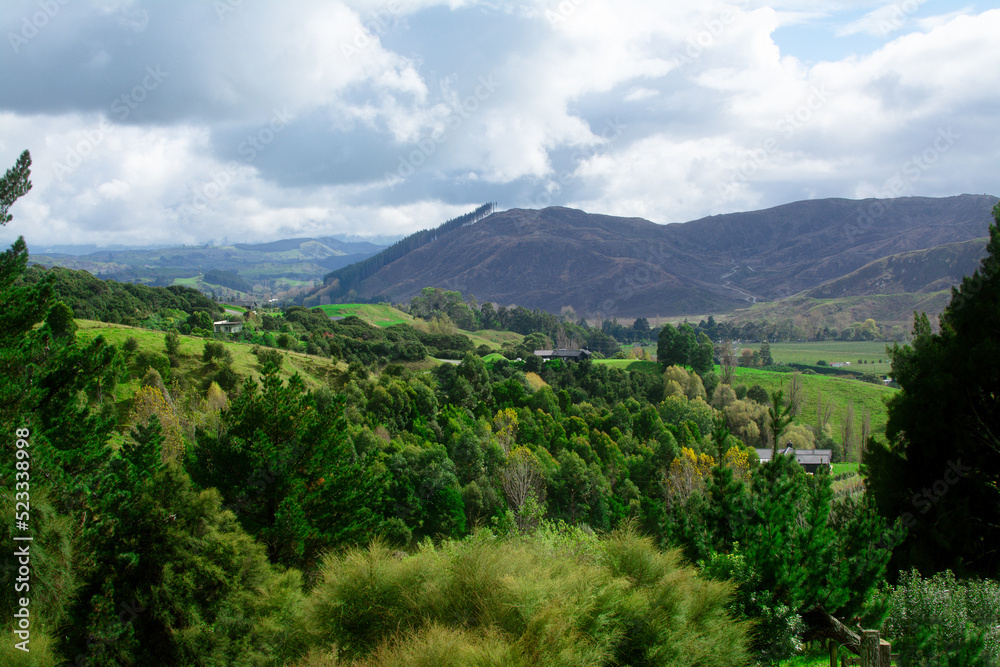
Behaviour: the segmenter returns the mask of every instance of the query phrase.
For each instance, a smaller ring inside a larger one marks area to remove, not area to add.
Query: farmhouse
[[[574,350],[558,349],[556,350],[536,350],[532,353],[544,360],[559,359],[570,361],[580,361],[591,356],[591,352],[587,350]]]
[[[807,473],[815,473],[823,469],[829,469],[832,455],[832,450],[826,449],[802,449],[796,450],[790,447],[788,447],[783,450],[779,451],[779,455],[786,454],[795,456],[797,462],[804,468]],[[772,460],[772,448],[758,448],[756,451],[760,459],[761,463]]]
[[[228,334],[237,333],[242,330],[243,322],[231,322],[227,320],[213,322],[214,332]]]

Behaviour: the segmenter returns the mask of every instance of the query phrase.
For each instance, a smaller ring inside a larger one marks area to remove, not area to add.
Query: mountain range
[[[103,278],[160,285],[183,284],[201,289],[221,291],[218,284],[204,279],[220,272],[236,274],[251,287],[256,295],[271,293],[319,280],[328,272],[358,262],[384,250],[387,246],[364,241],[347,241],[332,237],[286,239],[268,243],[248,244],[183,246],[155,248],[112,248],[80,253],[69,247],[61,247],[62,252],[31,254],[31,262],[47,266],[55,265],[84,270]]]
[[[817,300],[877,294],[928,294],[945,290],[978,267],[997,197],[986,195],[962,195],[943,198],[911,197],[881,200],[824,199],[801,201],[759,211],[718,215],[680,224],[659,224],[640,218],[621,218],[559,207],[537,210],[513,209],[495,213],[471,225],[459,227],[385,265],[353,288],[351,297],[404,302],[428,286],[447,288],[503,305],[514,304],[558,313],[567,306],[584,316],[647,317],[727,313],[737,308],[804,295]],[[315,295],[332,301],[343,300],[335,271]]]

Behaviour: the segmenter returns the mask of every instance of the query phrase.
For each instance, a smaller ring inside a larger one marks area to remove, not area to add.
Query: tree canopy
[[[870,441],[867,462],[870,488],[884,516],[897,517],[908,530],[906,540],[895,556],[900,567],[916,566],[924,575],[950,568],[958,573],[995,577],[1000,576],[1000,229],[1000,204],[993,211],[996,222],[990,226],[990,239],[980,269],[952,290],[952,300],[940,319],[940,333],[934,335],[926,315],[915,316],[913,345],[892,347],[892,375],[902,390],[890,402],[885,445]]]

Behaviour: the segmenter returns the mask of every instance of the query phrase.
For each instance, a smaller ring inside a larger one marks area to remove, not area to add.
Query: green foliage
[[[203,362],[217,366],[223,365],[227,366],[231,366],[233,359],[232,354],[224,344],[220,342],[206,341],[204,345],[202,357]]]
[[[766,367],[774,365],[774,360],[771,353],[770,343],[765,339],[761,344],[759,350],[759,362],[761,367]]]
[[[192,475],[200,485],[217,487],[244,527],[265,545],[272,561],[289,565],[310,563],[322,550],[363,539],[380,523],[386,470],[374,461],[372,455],[358,456],[344,434],[340,400],[322,406],[319,395],[306,391],[300,378],[294,375],[286,384],[275,374],[264,375],[260,384],[248,378],[239,395],[222,416],[222,433],[199,433],[194,459],[190,464]]]
[[[77,326],[73,318],[73,312],[63,301],[57,301],[52,305],[47,314],[45,321],[49,332],[56,338],[63,338],[69,336],[73,336],[77,330]]]
[[[165,347],[168,357],[175,357],[179,354],[180,348],[180,335],[176,329],[171,329],[165,336]],[[138,345],[136,342],[136,348]]]
[[[272,348],[254,347],[253,354],[257,357],[262,373],[267,374],[276,373],[282,366],[285,357],[278,351]]]
[[[897,555],[899,568],[915,567],[927,575],[949,568],[961,575],[1000,576],[1000,502],[1000,338],[997,334],[1000,325],[1000,205],[993,211],[997,223],[990,226],[990,240],[980,270],[952,291],[952,301],[941,316],[941,333],[933,334],[926,316],[915,316],[913,345],[892,348],[892,375],[902,390],[889,401],[888,445],[870,444],[865,461],[869,468],[869,484],[884,516],[902,516],[909,529],[905,543]]]
[[[83,588],[74,601],[64,643],[65,655],[84,656],[93,665],[152,664],[252,664],[254,658],[292,657],[297,638],[280,625],[293,617],[300,600],[300,581],[295,573],[281,575],[268,564],[262,547],[245,534],[229,512],[224,511],[217,491],[196,491],[185,473],[174,465],[161,464],[162,439],[155,419],[146,427],[141,426],[108,465],[83,535],[87,555],[82,565]]]
[[[887,526],[870,504],[850,500],[835,504],[828,474],[807,476],[792,457],[780,456],[754,470],[748,484],[741,482],[728,467],[714,468],[703,492],[694,492],[683,505],[673,506],[662,524],[669,539],[684,546],[686,554],[694,561],[701,561],[712,576],[734,580],[740,585],[733,609],[743,617],[756,619],[761,623],[754,642],[756,659],[768,664],[790,656],[797,648],[804,629],[800,616],[817,604],[833,614],[849,616],[858,613],[871,591],[883,578],[893,545],[880,542]]]
[[[950,667],[987,667],[1000,662],[1000,584],[990,580],[960,582],[947,570],[928,579],[923,579],[915,569],[902,574],[898,585],[885,587],[871,604],[874,609],[884,608],[888,611],[882,627],[882,634],[892,642],[893,652],[900,653],[900,664],[904,666],[934,664]]]
[[[189,324],[196,320],[198,327],[211,331],[212,318],[221,312],[218,305],[196,290],[185,286],[157,287],[132,283],[122,283],[100,279],[87,272],[55,267],[48,269],[33,265],[25,272],[24,279],[25,284],[35,284],[45,281],[51,284],[56,298],[66,303],[72,310],[76,318],[137,325],[152,318],[162,311],[173,310],[193,314],[188,319]],[[163,329],[173,325],[163,323]]]
[[[746,391],[746,398],[762,405],[769,405],[771,402],[771,394],[762,386],[758,384],[754,384]]]
[[[16,200],[29,192],[32,186],[30,179],[30,173],[31,159],[29,151],[25,150],[19,157],[14,167],[7,170],[0,181],[0,226],[4,226],[12,220],[12,216],[8,211]]]
[[[673,554],[659,552],[649,541],[630,532],[617,532],[600,541],[580,531],[544,529],[530,537],[501,540],[484,531],[464,542],[446,542],[436,548],[427,544],[411,556],[398,555],[379,544],[326,559],[307,614],[316,644],[337,644],[340,658],[366,664],[447,665],[478,664],[515,665],[615,665],[692,664],[729,667],[746,663],[745,645],[748,627],[729,618],[724,607],[731,589],[727,585],[701,580]]]

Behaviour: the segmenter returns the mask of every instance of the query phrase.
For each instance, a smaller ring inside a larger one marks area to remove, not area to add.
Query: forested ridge
[[[658,340],[659,369],[627,370],[599,362],[545,362],[531,353],[540,346],[615,339],[600,328],[526,309],[495,311],[441,290],[426,290],[409,305],[419,323],[376,327],[355,316],[333,321],[319,308],[244,314],[245,331],[233,337],[212,334],[209,307],[183,290],[121,291],[118,315],[141,328],[108,327],[107,335],[83,335],[74,316],[90,283],[56,271],[29,270],[23,238],[0,256],[0,427],[5,435],[0,480],[6,517],[30,494],[25,522],[5,521],[5,543],[30,534],[30,578],[23,583],[10,555],[0,581],[6,592],[25,582],[29,601],[4,593],[5,636],[29,643],[31,664],[296,665],[773,665],[800,653],[804,640],[831,636],[830,618],[883,629],[909,664],[997,664],[1000,599],[993,516],[978,507],[996,507],[996,349],[990,334],[998,319],[1000,233],[994,225],[983,269],[957,289],[939,335],[918,317],[914,345],[893,348],[893,370],[903,388],[890,403],[890,427],[867,442],[868,490],[842,486],[828,473],[809,475],[789,456],[760,464],[754,448],[821,447],[837,435],[797,420],[801,396],[737,383],[703,326],[633,327],[635,340]],[[517,314],[526,334],[491,353],[456,325],[479,327]],[[0,187],[1,213],[30,190],[27,152]],[[958,366],[968,373],[937,412],[928,411],[939,374]],[[286,372],[292,355],[309,355],[315,377]],[[30,664],[10,638],[0,648],[4,664]],[[96,320],[114,318],[111,297],[92,306]],[[925,438],[909,426],[922,418],[937,420]],[[928,484],[927,512],[907,501]],[[949,457],[963,459],[962,476],[948,476]],[[427,354],[457,357],[458,364],[436,364]],[[934,599],[935,622],[918,617]]]
[[[322,282],[327,285],[333,285],[335,289],[333,294],[345,295],[359,286],[361,282],[372,276],[385,266],[440,237],[464,226],[476,223],[496,211],[496,203],[487,203],[466,214],[447,221],[433,229],[418,231],[398,241],[376,255],[327,274]]]

